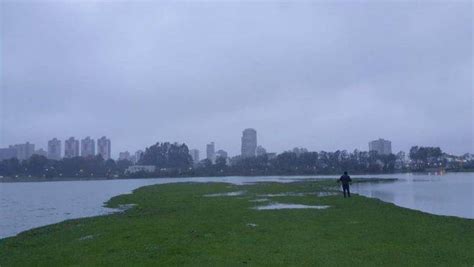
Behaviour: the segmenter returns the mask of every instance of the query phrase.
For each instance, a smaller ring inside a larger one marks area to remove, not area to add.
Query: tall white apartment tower
[[[193,161],[193,163],[198,163],[200,159],[200,156],[199,158],[200,151],[196,149],[192,149],[188,151],[191,156]]]
[[[98,154],[101,155],[104,160],[107,160],[111,158],[111,141],[104,136],[97,140],[97,146]]]
[[[34,153],[35,149],[35,145],[28,142],[24,143],[26,144],[17,144],[13,146],[16,151],[16,156],[18,160],[25,160],[30,158]]]
[[[73,137],[68,138],[70,139],[65,140],[65,144],[64,155],[65,158],[69,158],[78,157],[79,155],[79,140],[77,140]]]
[[[60,160],[61,158],[61,141],[56,138],[55,138],[49,141],[48,140],[47,157],[50,159],[56,160]]]
[[[215,151],[215,144],[216,143],[212,142],[208,144],[207,143],[206,149],[207,159],[214,163],[216,158]]]
[[[254,157],[256,156],[257,140],[257,133],[255,129],[254,129],[249,128],[244,130],[242,135],[241,142],[242,142],[241,147],[241,155],[243,158]]]
[[[81,140],[81,156],[84,157],[94,156],[95,154],[95,141],[89,137],[85,137],[87,138]]]

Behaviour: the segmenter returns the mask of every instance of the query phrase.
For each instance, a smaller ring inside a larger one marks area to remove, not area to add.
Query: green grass
[[[177,265],[200,266],[237,266],[242,265],[265,266],[468,266],[474,266],[474,220],[432,215],[402,208],[373,199],[357,196],[347,199],[337,196],[318,197],[314,195],[271,197],[274,202],[332,206],[324,210],[280,210],[258,211],[251,208],[265,203],[249,202],[261,194],[284,192],[314,192],[331,190],[335,182],[323,181],[312,182],[307,181],[290,184],[268,183],[240,186],[219,183],[199,184],[173,184],[143,187],[131,194],[115,197],[109,201],[108,206],[117,207],[122,204],[134,203],[138,205],[124,212],[106,216],[73,220],[28,231],[11,238],[0,240],[0,266],[143,266],[169,266]],[[233,197],[204,197],[205,194],[236,191],[245,190],[246,195]],[[247,223],[255,223],[257,227],[250,227]]]

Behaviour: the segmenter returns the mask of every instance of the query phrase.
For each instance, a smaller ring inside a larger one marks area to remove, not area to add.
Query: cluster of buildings
[[[241,154],[235,158],[240,159],[266,155],[270,158],[276,157],[276,153],[268,153],[266,149],[258,144],[257,139],[257,131],[251,128],[247,128],[242,132],[241,143]],[[380,138],[380,139],[369,142],[369,151],[375,151],[381,155],[387,155],[392,154],[392,150],[391,141],[385,140]],[[226,151],[220,149],[216,151],[216,147],[214,141],[206,145],[206,155],[205,159],[207,159],[213,163],[215,163],[217,158],[222,158],[226,159],[229,164],[230,160]],[[194,163],[200,162],[200,151],[197,149],[190,149],[189,153]],[[308,152],[308,149],[296,147],[289,151],[297,154],[298,155]]]
[[[241,141],[241,154],[236,158],[248,158],[265,155],[277,155],[274,153],[267,153],[266,149],[258,145],[257,140],[257,130],[250,128],[243,130]],[[229,164],[230,160],[227,152],[221,149],[216,151],[216,147],[214,141],[206,145],[206,158],[214,164],[218,158],[224,158]],[[194,163],[197,163],[201,160],[200,155],[200,151],[197,149],[191,149],[189,152]]]
[[[48,141],[47,146],[47,151],[41,149],[35,150],[35,145],[30,143],[11,145],[7,148],[0,148],[0,160],[15,158],[19,160],[24,160],[29,159],[33,154],[41,155],[54,160],[59,160],[63,158],[84,157],[99,155],[101,155],[103,159],[107,160],[111,158],[111,140],[104,136],[97,140],[97,152],[96,149],[96,141],[88,136],[80,141],[72,137],[64,141],[64,149],[63,151],[62,141],[56,138]]]
[[[210,160],[214,164],[218,158],[222,158],[228,160],[229,157],[227,152],[221,149],[220,149],[216,151],[215,144],[216,143],[212,142],[206,145],[206,159]],[[189,153],[194,163],[198,163],[201,160],[200,155],[200,151],[197,149],[190,149]]]
[[[139,162],[145,151],[139,150],[132,154],[128,151],[122,152],[120,152],[119,155],[118,160],[126,160],[130,161],[135,164]]]
[[[101,155],[104,160],[111,159],[111,141],[105,135],[97,140],[97,147],[96,140],[89,137],[79,140],[75,139],[74,137],[64,140],[64,150],[62,141],[56,138],[48,141],[47,146],[47,151],[40,149],[36,150],[35,145],[28,142],[23,144],[12,145],[7,148],[0,148],[0,160],[12,158],[16,158],[20,160],[25,160],[36,154],[45,156],[50,159],[59,160],[63,158],[86,157]],[[274,153],[268,153],[264,147],[258,145],[257,138],[257,130],[249,128],[242,131],[241,142],[241,154],[235,158],[248,158],[265,155],[272,157],[277,155]],[[230,160],[227,152],[221,149],[217,150],[214,141],[206,145],[206,158],[214,164],[218,158],[224,158],[229,164]],[[369,142],[369,151],[375,151],[379,154],[384,155],[388,155],[392,153],[392,148],[390,140],[379,139]],[[141,149],[133,154],[127,151],[119,153],[119,160],[128,160],[134,163],[138,162],[144,153]],[[200,151],[192,148],[189,152],[194,163],[200,162]],[[304,148],[295,148],[291,151],[298,154],[309,152]]]

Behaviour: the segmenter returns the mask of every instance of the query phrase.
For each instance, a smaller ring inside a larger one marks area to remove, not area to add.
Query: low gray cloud
[[[239,154],[241,130],[248,127],[257,128],[259,141],[270,151],[280,152],[295,146],[303,146],[312,150],[367,149],[368,140],[380,137],[392,140],[395,150],[406,150],[413,145],[437,145],[452,153],[474,152],[473,99],[472,3],[468,1],[440,2],[416,1],[390,2],[361,1],[347,2],[230,2],[80,1],[76,2],[2,1],[0,5],[1,39],[1,74],[0,145],[30,141],[42,147],[52,137],[60,138],[108,135],[113,141],[113,155],[124,150],[132,151],[162,140],[186,142],[190,147],[204,150],[206,142],[215,141],[217,147]]]

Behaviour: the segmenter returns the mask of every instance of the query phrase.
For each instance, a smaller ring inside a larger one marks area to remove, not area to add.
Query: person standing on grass
[[[342,183],[342,187],[344,196],[345,199],[346,197],[346,193],[347,191],[347,196],[350,197],[350,190],[349,185],[352,181],[346,170],[343,175],[339,178],[338,182],[340,182]]]

